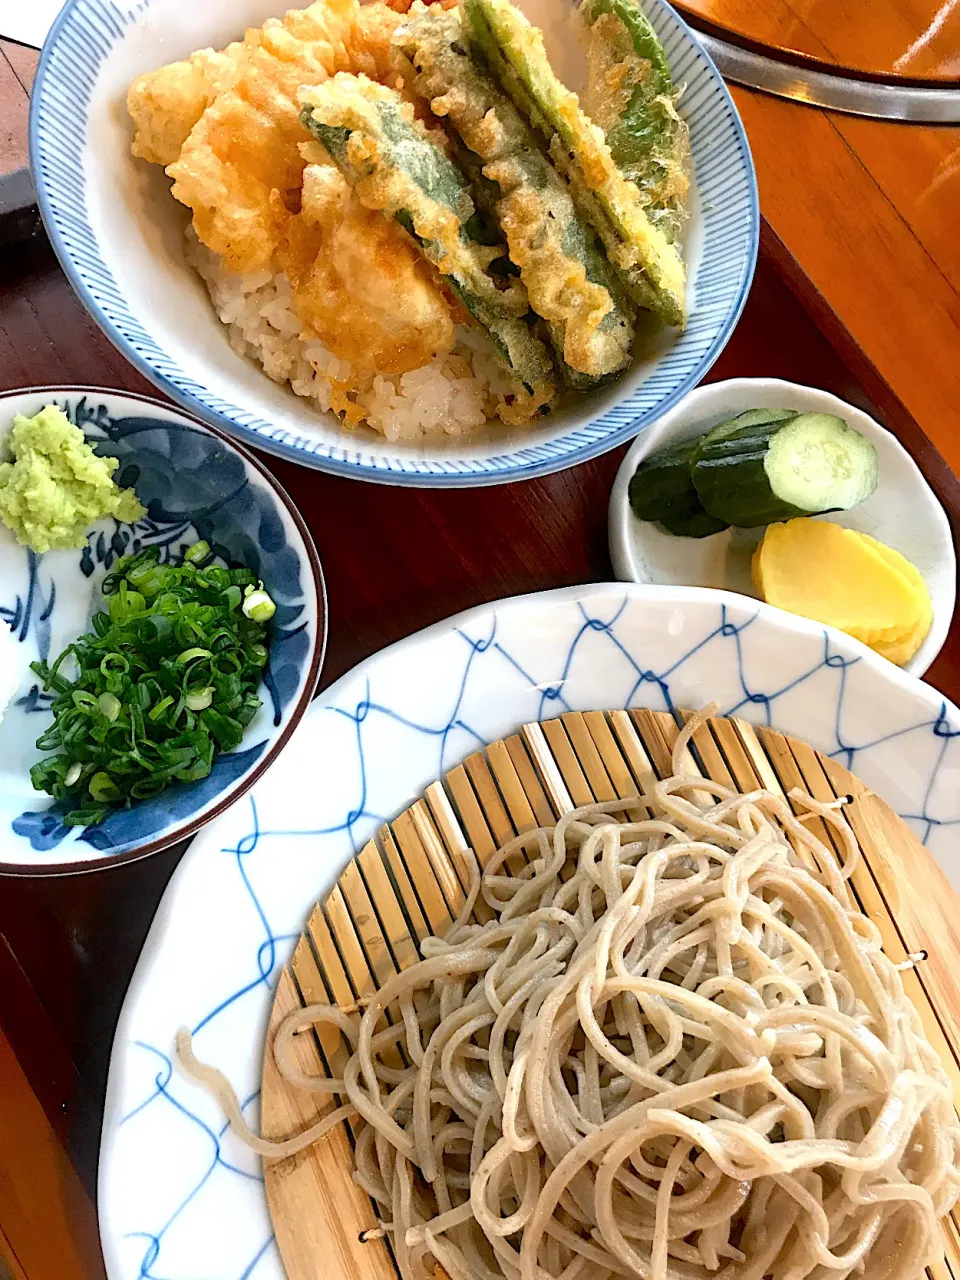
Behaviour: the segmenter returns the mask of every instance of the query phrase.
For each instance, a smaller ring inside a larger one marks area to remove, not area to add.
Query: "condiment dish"
[[[137,395],[93,388],[46,387],[0,395],[0,443],[18,413],[31,417],[46,405],[58,405],[100,455],[119,459],[115,482],[134,489],[147,514],[131,526],[108,517],[92,527],[82,550],[57,550],[41,555],[18,544],[10,530],[0,524],[0,626],[9,627],[19,654],[4,645],[5,663],[16,668],[3,693],[13,692],[0,723],[0,872],[23,875],[60,874],[97,869],[142,857],[188,837],[244,793],[277,757],[309,704],[317,684],[326,642],[326,604],[322,571],[309,531],[287,495],[258,460],[217,432],[187,417],[177,409]],[[204,539],[223,563],[248,567],[262,580],[277,608],[269,626],[269,657],[259,695],[262,702],[237,749],[216,756],[210,775],[199,781],[178,784],[128,808],[118,808],[96,825],[69,828],[61,820],[65,808],[31,786],[30,767],[42,757],[35,741],[52,725],[51,700],[29,663],[53,659],[90,628],[91,616],[104,607],[99,585],[120,556],[156,547],[161,563],[177,562],[186,547]]]

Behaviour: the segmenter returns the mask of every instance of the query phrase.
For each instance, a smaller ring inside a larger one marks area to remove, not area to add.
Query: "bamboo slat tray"
[[[525,726],[522,732],[471,756],[370,842],[348,866],[327,899],[314,910],[278,986],[266,1043],[284,1017],[301,1005],[330,1000],[347,1007],[418,957],[417,942],[430,932],[441,934],[460,910],[469,878],[465,849],[473,848],[481,864],[515,833],[552,823],[570,807],[637,794],[645,776],[671,774],[670,752],[679,728],[669,714],[637,710],[568,714],[556,720]],[[782,793],[798,786],[822,801],[849,794],[854,800],[845,810],[864,855],[851,883],[860,906],[881,931],[885,953],[896,963],[914,955],[918,966],[903,973],[905,987],[954,1082],[955,1100],[960,1105],[960,996],[954,975],[960,973],[957,899],[936,864],[907,826],[851,773],[805,744],[738,720],[716,719],[696,732],[688,768],[745,792],[760,786]],[[397,1272],[387,1243],[363,1237],[377,1223],[370,1201],[354,1183],[350,1130],[345,1125],[304,1153],[265,1165],[266,1192],[277,1239],[289,1280],[396,1280]],[[267,1051],[264,1058],[261,1126],[265,1137],[282,1138],[307,1126],[333,1104],[329,1098],[297,1094],[287,1088]],[[344,1052],[336,1031],[325,1028],[316,1036],[297,1036],[297,1050],[303,1070],[340,1072]],[[960,1216],[944,1220],[947,1266],[929,1272],[930,1280],[960,1280]],[[813,825],[820,838],[830,841],[823,824]]]

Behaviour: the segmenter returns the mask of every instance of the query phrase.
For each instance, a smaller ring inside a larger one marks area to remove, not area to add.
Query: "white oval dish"
[[[181,1024],[193,1028],[197,1053],[229,1074],[255,1124],[265,1031],[276,982],[310,910],[384,820],[402,812],[428,785],[481,744],[503,738],[524,723],[576,710],[644,705],[658,710],[718,701],[721,713],[776,727],[836,756],[888,801],[924,840],[955,886],[960,889],[960,713],[932,689],[837,632],[727,592],[614,584],[571,588],[489,604],[435,625],[367,660],[320,695],[277,764],[245,799],[205,830],[191,847],[169,883],[130,986],[113,1047],[100,1160],[99,1203],[101,1235],[109,1280],[162,1276],[206,1280],[282,1280],[257,1158],[226,1130],[217,1103],[171,1063],[172,1038]],[[318,1259],[317,1276],[344,1280]]]
[[[756,183],[747,140],[728,89],[693,33],[664,0],[642,0],[665,48],[676,83],[684,86],[679,109],[690,124],[694,176],[685,246],[690,319],[685,332],[662,331],[619,381],[523,430],[496,425],[475,436],[428,443],[393,443],[369,429],[350,430],[268,377],[259,366],[234,350],[199,277],[183,256],[187,210],[170,196],[170,181],[159,167],[131,158],[132,126],[123,102],[133,77],[210,45],[219,48],[291,6],[294,0],[135,0],[68,0],[46,42],[32,93],[31,158],[40,207],[52,244],[76,292],[104,332],[138,369],[180,405],[247,443],[310,467],[379,482],[437,487],[474,486],[520,480],[578,464],[633,436],[705,377],[735,327],[753,277],[760,228]],[[557,16],[568,11],[554,0],[520,0],[528,16],[544,27],[559,69],[576,88],[575,41]]]
[[[759,597],[751,578],[751,557],[762,536],[763,529],[731,529],[704,539],[674,537],[655,524],[641,521],[633,514],[628,497],[629,481],[644,458],[674,442],[693,439],[724,420],[752,408],[787,408],[805,412],[823,412],[840,416],[874,443],[880,459],[880,483],[871,498],[851,511],[830,513],[823,518],[873,536],[901,553],[919,569],[927,584],[934,605],[934,621],[925,642],[904,669],[921,677],[934,660],[948,634],[956,602],[956,557],[950,527],[944,510],[909,454],[894,436],[863,411],[825,391],[775,379],[745,378],[714,383],[697,388],[654,424],[634,444],[624,459],[612,490],[609,511],[609,544],[614,570],[619,580],[658,585],[684,585],[724,589],[755,598]]]

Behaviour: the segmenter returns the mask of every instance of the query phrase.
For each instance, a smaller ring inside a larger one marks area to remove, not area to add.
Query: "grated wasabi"
[[[32,418],[17,414],[6,444],[14,460],[0,463],[0,519],[15,535],[19,543],[41,553],[56,549],[80,549],[85,545],[89,527],[106,515],[131,524],[147,514],[132,489],[119,489],[112,478],[119,465],[118,459],[96,455],[79,428],[73,425],[59,407],[50,404]]]

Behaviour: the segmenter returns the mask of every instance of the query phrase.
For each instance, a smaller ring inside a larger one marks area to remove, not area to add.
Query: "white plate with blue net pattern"
[[[31,154],[40,206],[51,241],[75,290],[109,338],[148,378],[184,407],[250,444],[311,467],[375,481],[438,487],[472,486],[520,480],[578,464],[638,434],[703,379],[736,326],[753,277],[760,229],[756,182],[746,137],[729,91],[693,33],[664,0],[641,0],[660,36],[681,94],[679,109],[690,125],[694,180],[686,241],[689,324],[682,334],[670,329],[650,343],[621,380],[523,430],[493,426],[475,438],[451,437],[439,444],[396,444],[365,428],[351,431],[270,379],[250,360],[235,352],[183,250],[187,211],[173,200],[163,171],[130,158],[132,128],[123,103],[134,76],[208,46],[221,47],[286,7],[282,0],[210,0],[190,5],[180,0],[68,0],[46,43],[32,93]],[[556,68],[574,89],[581,83],[568,25],[569,5],[551,0],[520,0],[527,15],[543,27]]]
[[[499,740],[525,723],[575,710],[644,706],[658,710],[718,703],[721,713],[772,726],[834,756],[883,796],[916,831],[960,890],[960,713],[938,693],[841,634],[730,593],[691,588],[621,584],[560,590],[483,606],[394,645],[342,678],[316,701],[277,765],[248,795],[198,837],[168,887],[128,994],[113,1050],[101,1154],[99,1200],[102,1239],[110,1280],[280,1280],[284,1273],[273,1239],[258,1160],[226,1130],[217,1105],[170,1061],[174,1032],[191,1026],[198,1055],[228,1072],[255,1123],[265,1031],[276,981],[311,908],[383,821],[403,811],[428,785],[481,744]]]

